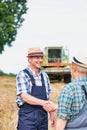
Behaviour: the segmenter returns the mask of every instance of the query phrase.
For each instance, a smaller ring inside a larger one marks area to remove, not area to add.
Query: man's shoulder
[[[41,72],[43,75],[48,77],[48,74],[43,70],[41,70]]]
[[[22,76],[26,75],[25,74],[24,70],[26,69],[27,71],[27,68],[25,68],[21,70],[17,73],[16,77],[20,75]]]
[[[64,86],[64,90],[71,91],[73,91],[75,87],[75,83],[73,82],[71,82],[69,83]]]

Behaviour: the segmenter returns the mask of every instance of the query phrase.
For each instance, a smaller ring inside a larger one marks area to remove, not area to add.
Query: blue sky
[[[28,49],[28,48],[33,47],[40,47],[43,51],[45,46],[63,46],[68,48],[69,49],[70,57],[76,53],[80,50],[86,51],[87,41],[87,0],[29,0],[27,5],[29,8],[28,13],[24,16],[25,18],[25,20],[22,27],[18,30],[18,35],[17,33],[16,41],[12,43],[12,47],[10,47],[10,48],[6,46],[4,51],[2,55],[0,55],[0,69],[7,73],[11,72],[13,73],[17,73],[22,69],[28,65],[27,59],[26,57]]]

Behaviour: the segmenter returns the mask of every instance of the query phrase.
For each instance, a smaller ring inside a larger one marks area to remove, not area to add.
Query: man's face
[[[35,69],[40,69],[42,65],[43,61],[43,56],[31,56],[33,57],[29,57],[29,62],[31,67]]]

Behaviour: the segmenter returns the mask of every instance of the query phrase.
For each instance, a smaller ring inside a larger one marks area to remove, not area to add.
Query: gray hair
[[[83,73],[87,73],[87,68],[82,67],[77,65],[78,70]]]

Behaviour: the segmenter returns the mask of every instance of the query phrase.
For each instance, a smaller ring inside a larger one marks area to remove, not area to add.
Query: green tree
[[[0,0],[0,53],[2,53],[4,49],[4,47],[5,45],[12,46],[12,42],[15,41],[17,33],[18,28],[20,28],[24,20],[23,15],[24,14],[26,14],[28,9],[26,5],[27,4],[27,0]]]

